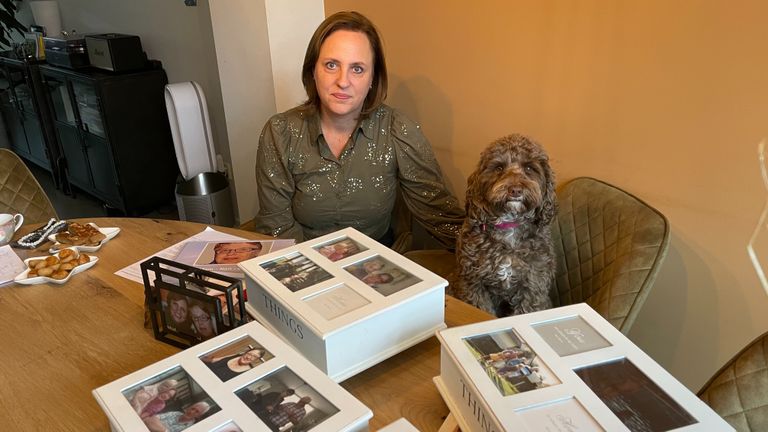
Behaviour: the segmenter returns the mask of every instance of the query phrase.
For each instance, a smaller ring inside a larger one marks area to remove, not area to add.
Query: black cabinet
[[[130,215],[141,215],[173,200],[178,168],[164,101],[164,88],[167,83],[166,73],[158,65],[151,69],[125,74],[113,74],[91,69],[75,71],[47,65],[39,67],[42,82],[50,109],[57,142],[64,159],[69,183],[100,199],[109,206]]]
[[[54,174],[54,179],[57,186],[61,183],[62,173],[57,170],[58,159],[60,155],[49,113],[40,79],[39,67],[37,63],[31,63],[12,58],[0,57],[0,110],[3,116],[11,148],[19,155]]]

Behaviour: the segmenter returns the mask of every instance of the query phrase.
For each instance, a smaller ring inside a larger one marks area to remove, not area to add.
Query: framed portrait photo
[[[293,292],[307,288],[324,281],[330,280],[333,276],[321,267],[301,253],[297,252],[260,264],[270,275],[276,279],[284,286]]]
[[[214,337],[233,328],[246,323],[247,319],[243,303],[235,300],[243,297],[242,282],[238,279],[228,277],[157,257],[153,258],[141,264],[145,287],[145,295],[150,322],[156,339],[178,347],[185,348]]]
[[[333,262],[335,262],[355,255],[358,253],[368,250],[368,248],[352,239],[348,237],[340,238],[314,247],[321,255]]]
[[[376,255],[357,263],[345,267],[345,270],[367,285],[383,295],[388,296],[420,282],[422,280],[413,275],[380,255]]]
[[[275,356],[251,337],[246,336],[199,357],[202,362],[222,381],[227,381],[264,363],[273,358]]]

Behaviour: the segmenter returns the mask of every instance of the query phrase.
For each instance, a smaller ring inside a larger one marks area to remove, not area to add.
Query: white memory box
[[[444,328],[444,291],[447,281],[352,228],[348,228],[238,264],[245,274],[248,293],[247,311],[279,335],[338,383],[413,345],[430,337],[438,330]]]
[[[373,412],[285,343],[256,322],[251,322],[93,390],[93,395],[108,417],[112,431],[148,431],[160,425],[171,430],[168,422],[180,422],[185,432],[239,432],[280,430],[324,432],[349,431],[366,431]]]
[[[414,426],[405,418],[401,418],[396,421],[378,430],[378,432],[419,432],[419,430]]]
[[[652,431],[733,431],[731,427],[703,402],[585,303],[443,330],[437,334],[441,345],[441,374],[434,379],[437,387],[463,431]]]

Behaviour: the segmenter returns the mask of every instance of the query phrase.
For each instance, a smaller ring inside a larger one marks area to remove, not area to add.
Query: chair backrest
[[[27,167],[16,154],[7,149],[0,149],[0,212],[7,213],[23,213],[25,223],[39,223],[46,222],[51,218],[58,218],[55,210],[45,192]]]
[[[648,294],[668,248],[670,234],[668,221],[661,213],[625,191],[596,179],[581,176],[569,182],[558,191],[558,214],[553,222],[552,231],[556,260],[556,289],[553,300],[555,306],[586,302],[623,333],[627,334]]]
[[[698,393],[699,397],[739,432],[758,431],[768,431],[768,332],[753,341],[737,354],[710,379]]]

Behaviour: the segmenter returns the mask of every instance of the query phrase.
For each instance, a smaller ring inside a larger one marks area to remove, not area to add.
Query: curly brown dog
[[[556,212],[554,174],[549,165],[549,158],[540,145],[521,135],[515,134],[498,139],[482,152],[476,171],[469,177],[466,198],[467,216],[460,233],[457,250],[459,273],[456,296],[499,317],[527,313],[552,307],[550,295],[554,278],[554,253],[551,238],[550,223]]]

